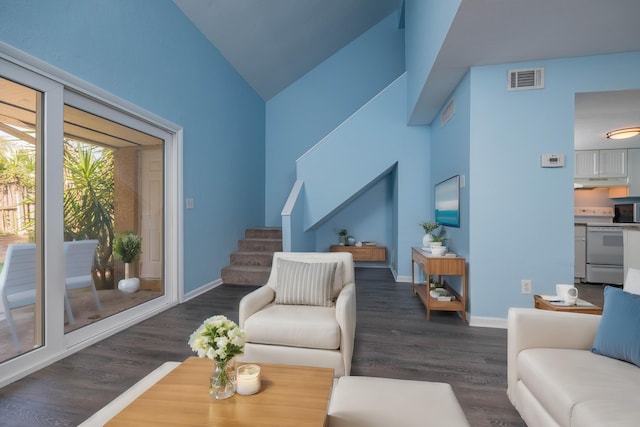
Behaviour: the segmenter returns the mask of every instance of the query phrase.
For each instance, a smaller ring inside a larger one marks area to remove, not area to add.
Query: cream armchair
[[[356,300],[354,276],[354,265],[351,253],[310,253],[278,252],[274,254],[271,274],[265,285],[247,295],[239,303],[239,326],[245,330],[247,339],[244,355],[237,357],[241,361],[245,361],[326,367],[333,368],[335,378],[350,374],[355,335],[356,313]]]

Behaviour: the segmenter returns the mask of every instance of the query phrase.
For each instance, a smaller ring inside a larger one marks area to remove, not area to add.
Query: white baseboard
[[[186,302],[202,294],[223,284],[222,279],[218,279],[214,281],[188,292],[188,293],[184,294],[184,298],[182,302]]]
[[[507,319],[505,318],[486,317],[480,316],[469,316],[469,325],[475,327],[487,327],[492,328],[507,329]]]
[[[396,276],[396,282],[409,283],[411,283],[411,276]]]

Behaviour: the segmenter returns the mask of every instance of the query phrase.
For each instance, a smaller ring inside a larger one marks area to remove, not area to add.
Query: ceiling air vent
[[[449,120],[455,113],[455,101],[453,97],[446,105],[442,111],[441,116],[441,127],[444,127],[445,125]]]
[[[508,90],[519,90],[540,89],[544,88],[544,68],[533,68],[531,69],[508,70]]]

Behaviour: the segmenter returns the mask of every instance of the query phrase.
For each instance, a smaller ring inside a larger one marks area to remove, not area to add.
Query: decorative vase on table
[[[234,395],[236,391],[236,381],[235,356],[243,354],[246,337],[245,332],[236,323],[221,315],[216,315],[205,320],[191,335],[188,342],[192,350],[198,352],[198,357],[211,359],[214,363],[214,370],[209,382],[209,395],[216,399],[225,399]]]
[[[423,247],[429,247],[433,237],[431,233],[426,233],[423,238],[422,244],[423,242]]]
[[[211,397],[219,400],[228,398],[234,395],[236,391],[235,364],[235,358],[228,361],[214,361],[214,370],[210,378],[210,382],[209,393]]]

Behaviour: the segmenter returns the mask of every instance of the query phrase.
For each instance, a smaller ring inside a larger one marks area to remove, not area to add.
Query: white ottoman
[[[441,383],[370,377],[346,376],[340,378],[333,390],[328,413],[329,427],[387,427],[392,426],[415,427],[469,427],[468,421],[449,384]]]

